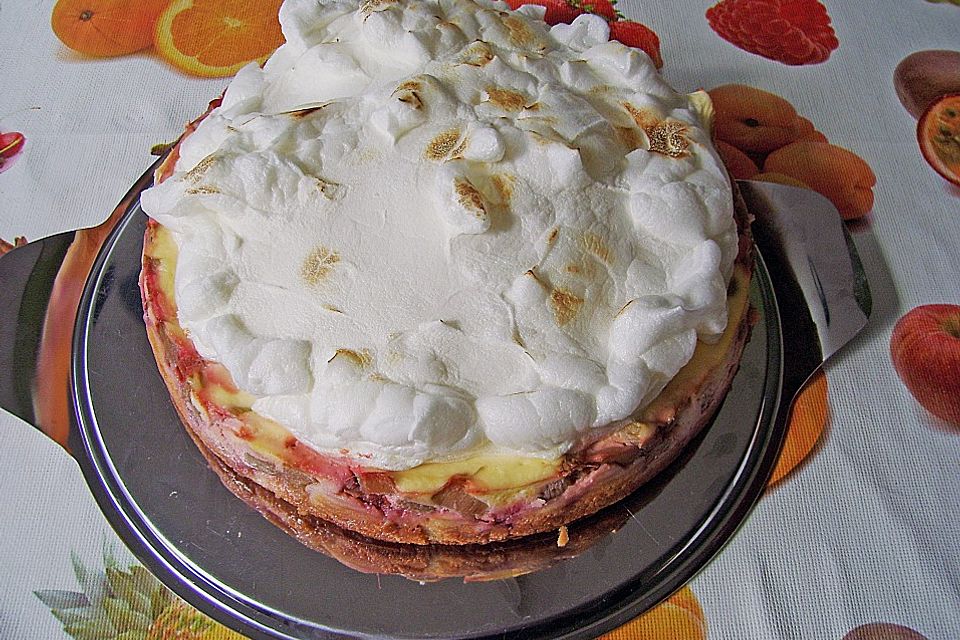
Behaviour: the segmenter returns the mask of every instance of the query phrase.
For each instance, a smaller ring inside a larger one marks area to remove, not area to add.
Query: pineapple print
[[[147,640],[245,640],[245,637],[223,626],[206,616],[178,598],[174,598],[173,602],[168,606],[164,610],[151,626],[149,633],[145,636]]]
[[[63,625],[64,631],[76,640],[245,640],[243,636],[226,628],[185,603],[165,587],[143,567],[138,565],[124,567],[105,549],[102,569],[86,567],[74,554],[72,558],[74,572],[83,591],[43,590],[33,592]]]

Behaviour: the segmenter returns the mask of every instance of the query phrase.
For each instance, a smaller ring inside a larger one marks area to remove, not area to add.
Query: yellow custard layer
[[[407,470],[390,472],[390,474],[398,490],[405,493],[434,493],[442,488],[454,476],[470,477],[472,483],[489,491],[494,491],[524,486],[553,477],[559,469],[560,461],[528,457],[497,455],[479,455],[461,461],[428,463]]]

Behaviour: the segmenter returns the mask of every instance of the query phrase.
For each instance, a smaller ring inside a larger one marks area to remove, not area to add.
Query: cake
[[[141,281],[147,333],[172,400],[190,435],[222,468],[297,512],[379,540],[420,544],[480,544],[554,530],[622,499],[668,465],[714,414],[733,378],[752,322],[748,294],[753,262],[748,220],[710,138],[711,107],[705,94],[680,95],[663,80],[646,54],[609,40],[607,22],[591,14],[551,28],[542,21],[543,8],[483,0],[286,0],[279,14],[286,42],[262,67],[246,66],[170,154],[140,202],[148,216]]]

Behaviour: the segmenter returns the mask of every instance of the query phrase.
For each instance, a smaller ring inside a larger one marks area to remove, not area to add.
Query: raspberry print
[[[817,0],[723,0],[706,11],[707,19],[712,29],[722,38],[744,50],[789,65],[804,65],[824,62],[839,45],[825,6]]]

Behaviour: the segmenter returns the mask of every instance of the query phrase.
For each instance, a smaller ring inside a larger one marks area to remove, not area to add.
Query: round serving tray
[[[138,283],[145,215],[135,203],[111,233],[94,265],[80,303],[74,336],[71,389],[82,447],[73,447],[90,488],[110,521],[140,560],[184,599],[225,624],[253,638],[591,638],[619,626],[669,596],[695,575],[733,535],[763,490],[782,443],[786,422],[782,414],[783,343],[773,286],[763,260],[759,258],[750,296],[759,316],[733,385],[714,421],[665,472],[628,499],[605,512],[622,514],[621,525],[581,554],[527,575],[478,583],[452,579],[422,584],[402,577],[363,574],[302,545],[230,493],[211,470],[183,428],[167,393],[146,337]]]

